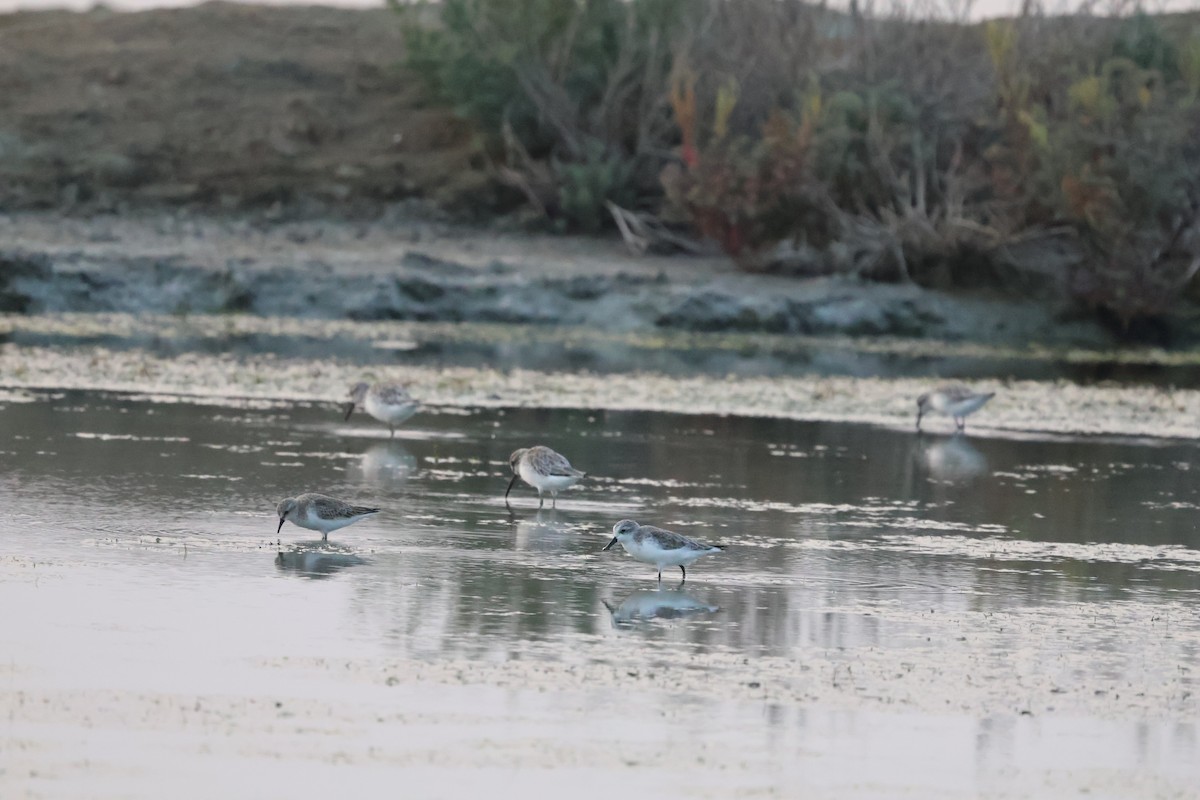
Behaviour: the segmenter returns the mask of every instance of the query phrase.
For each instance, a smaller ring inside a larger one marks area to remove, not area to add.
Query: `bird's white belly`
[[[670,566],[685,566],[692,563],[707,551],[685,548],[664,549],[652,543],[631,543],[625,548],[637,560],[663,567]]]
[[[346,526],[357,520],[359,517],[352,517],[332,519],[326,519],[318,516],[314,511],[310,510],[305,516],[297,518],[296,523],[302,527],[324,533],[328,533]]]
[[[967,416],[982,407],[991,397],[987,395],[979,395],[955,402],[946,403],[944,407],[943,413],[950,416],[959,417]]]
[[[406,421],[414,415],[417,409],[417,403],[393,404],[383,403],[369,394],[364,403],[364,408],[369,415],[385,424],[394,425],[399,425]]]
[[[567,476],[543,475],[523,463],[519,466],[519,473],[522,480],[528,484],[542,491],[556,492],[566,489],[578,482],[579,478],[575,476]]]

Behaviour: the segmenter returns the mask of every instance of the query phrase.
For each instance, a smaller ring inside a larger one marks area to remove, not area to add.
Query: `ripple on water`
[[[29,391],[14,389],[4,389],[0,388],[0,403],[32,403],[40,400],[45,396]]]
[[[345,426],[337,425],[330,427],[315,425],[300,425],[298,429],[314,431],[325,431],[342,438],[379,440],[378,439],[418,442],[445,440],[461,440],[466,435],[457,431],[431,430],[416,428],[397,428],[393,437],[386,425],[378,423],[371,426]]]
[[[880,502],[876,504],[833,504],[817,502],[797,503],[782,501],[769,501],[720,496],[684,497],[671,495],[666,501],[679,507],[701,509],[733,509],[757,513],[774,512],[820,516],[829,516],[855,514],[870,516],[884,516],[900,511],[907,511],[912,509],[916,503]]]
[[[1138,565],[1146,568],[1200,572],[1200,552],[1181,546],[1156,546],[1122,543],[1099,543],[1041,542],[994,536],[978,537],[907,534],[884,534],[867,541],[811,538],[787,543],[786,546],[807,550],[884,550],[952,558],[959,557],[975,560],[1045,562],[1075,561]],[[947,532],[978,532],[972,530],[944,527]]]
[[[198,446],[213,450],[225,451],[236,454],[249,454],[263,452],[265,448],[261,445],[239,444],[211,443],[202,443]]]
[[[129,434],[117,434],[86,432],[75,432],[74,437],[82,439],[90,439],[107,442],[112,441],[147,442],[168,442],[183,443],[191,441],[189,437],[175,436],[148,436]]]

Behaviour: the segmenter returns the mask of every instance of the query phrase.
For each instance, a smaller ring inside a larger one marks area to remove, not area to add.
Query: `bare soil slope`
[[[423,107],[418,84],[399,67],[403,39],[396,14],[386,10],[345,10],[317,7],[270,8],[214,3],[194,8],[133,13],[24,12],[0,16],[0,208],[92,206],[111,209],[124,202],[195,203],[230,209],[245,205],[310,200],[334,201],[349,208],[419,195],[451,208],[456,199],[487,188],[483,173],[474,167],[471,129],[441,109]]]

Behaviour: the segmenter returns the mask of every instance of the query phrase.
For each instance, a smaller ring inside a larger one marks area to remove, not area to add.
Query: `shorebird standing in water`
[[[514,474],[505,495],[505,501],[507,506],[509,493],[518,478],[537,489],[539,496],[539,508],[543,508],[544,502],[543,492],[549,491],[552,496],[552,507],[556,507],[557,494],[578,482],[586,473],[572,467],[566,458],[550,448],[541,445],[528,448],[519,449],[510,454],[509,464]]]
[[[934,412],[953,417],[959,431],[965,430],[965,418],[979,409],[995,396],[995,392],[983,393],[974,392],[962,384],[948,384],[920,396],[917,401],[918,412],[916,423],[917,431],[921,430],[921,419],[924,414]]]
[[[321,532],[323,540],[327,540],[329,532],[345,527],[380,511],[379,508],[351,505],[332,497],[315,493],[305,493],[292,498],[288,498],[280,502],[277,507],[279,522],[276,534],[280,532],[285,521],[289,521],[302,528]]]
[[[359,382],[350,391],[350,402],[345,404],[345,420],[349,420],[356,407],[361,406],[371,416],[389,426],[392,438],[396,427],[411,418],[419,408],[419,402],[413,399],[403,385],[393,382],[377,382],[370,384]]]
[[[613,528],[614,537],[601,551],[607,551],[619,542],[628,553],[637,560],[655,565],[658,571],[658,581],[662,580],[663,567],[678,566],[683,574],[682,582],[686,580],[686,566],[705,555],[723,551],[723,547],[703,544],[686,536],[656,527],[639,525],[636,521],[626,519],[619,522]]]

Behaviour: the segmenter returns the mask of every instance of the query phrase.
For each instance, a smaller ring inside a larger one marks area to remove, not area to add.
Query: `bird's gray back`
[[[681,534],[653,526],[640,526],[633,536],[635,542],[641,544],[649,540],[654,540],[660,548],[665,550],[682,549],[706,550],[710,547]]]
[[[975,392],[965,385],[960,383],[954,383],[941,386],[936,391],[944,396],[946,401],[952,403],[962,401],[972,397],[977,396]]]
[[[316,493],[307,493],[297,496],[297,513],[304,516],[308,515],[310,508],[317,517],[330,520],[350,518],[376,512],[378,508],[351,505],[332,497]]]
[[[567,459],[559,453],[545,446],[535,446],[526,453],[525,457],[536,472],[543,475],[570,477],[582,476],[584,473],[572,467]]]
[[[381,402],[390,405],[398,405],[415,402],[412,397],[404,386],[398,383],[386,382],[380,382],[373,385],[370,391]]]

